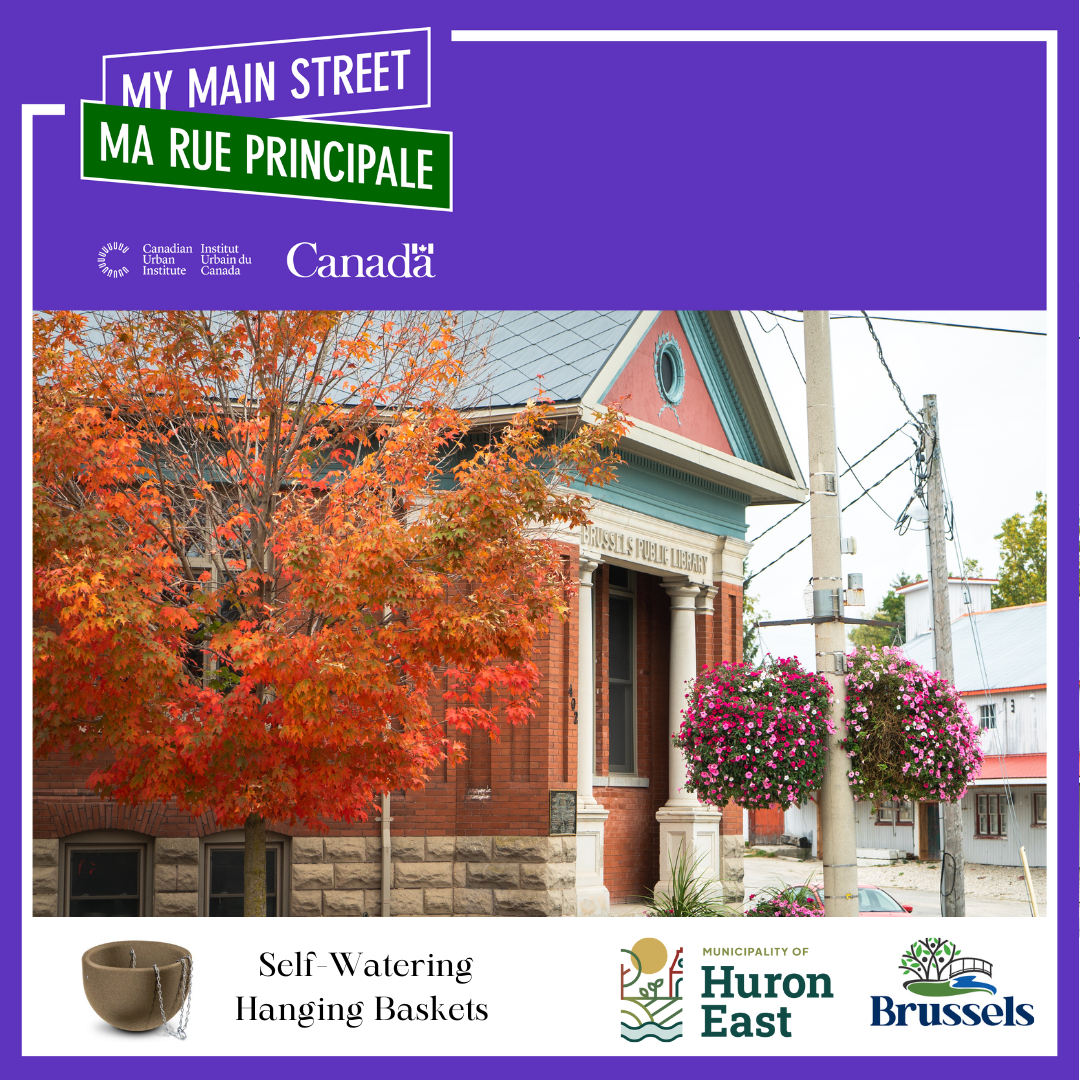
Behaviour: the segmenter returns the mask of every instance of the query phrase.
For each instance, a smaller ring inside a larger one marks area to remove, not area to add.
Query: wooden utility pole
[[[826,917],[855,917],[859,916],[854,798],[848,780],[849,759],[839,744],[846,737],[844,665],[847,644],[843,619],[844,601],[841,560],[841,528],[836,459],[835,418],[828,311],[805,311],[804,316],[809,463],[814,615],[827,620],[815,624],[816,670],[832,685],[833,697],[831,717],[836,730],[829,736],[826,772],[819,798],[823,837],[824,905]]]
[[[924,424],[922,450],[928,471],[927,502],[930,555],[930,592],[932,604],[936,666],[943,679],[952,686],[954,675],[946,546],[945,501],[941,466],[940,443],[936,394],[923,395],[922,413]],[[959,802],[945,802],[943,806],[944,830],[942,849],[943,870],[942,914],[946,917],[965,917],[963,834],[961,807]]]

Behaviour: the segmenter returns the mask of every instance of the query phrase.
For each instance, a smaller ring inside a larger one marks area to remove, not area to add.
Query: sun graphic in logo
[[[114,251],[124,255],[131,249],[121,242],[109,242],[102,247],[97,254],[97,259],[99,268],[103,274],[110,278],[121,278],[129,272],[129,268],[125,265],[113,267],[109,265],[109,257]]]
[[[662,942],[654,938],[642,938],[630,949],[631,961],[641,974],[654,974],[662,969],[667,960],[667,950]]]

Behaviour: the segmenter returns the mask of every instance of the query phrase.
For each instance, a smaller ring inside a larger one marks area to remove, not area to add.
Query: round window
[[[668,352],[664,352],[661,357],[661,386],[666,395],[670,395],[674,387],[675,377],[675,370],[672,355]]]
[[[684,367],[680,349],[674,337],[666,331],[658,338],[654,352],[654,370],[657,387],[666,407],[674,408],[682,399],[684,388]]]

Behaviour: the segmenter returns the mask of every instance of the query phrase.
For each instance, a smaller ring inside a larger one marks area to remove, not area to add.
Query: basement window
[[[140,845],[109,847],[67,847],[67,915],[71,917],[140,917],[143,913],[142,907],[145,847]]]
[[[209,917],[244,917],[244,845],[230,844],[226,845],[207,845],[208,875],[209,884],[207,899]],[[266,913],[269,918],[279,916],[278,903],[282,850],[282,845],[268,843],[266,847]]]

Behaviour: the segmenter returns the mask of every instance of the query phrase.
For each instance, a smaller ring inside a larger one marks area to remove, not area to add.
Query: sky
[[[937,393],[941,444],[963,556],[978,559],[986,576],[995,577],[1000,562],[997,534],[1003,521],[1014,513],[1030,514],[1038,491],[1048,492],[1053,474],[1048,456],[1054,449],[1052,368],[1047,361],[1047,337],[885,321],[886,316],[1045,332],[1046,313],[1020,311],[869,312],[887,363],[913,412],[918,414],[924,394]],[[879,359],[876,346],[859,311],[834,311],[830,319],[837,444],[851,464],[909,418]],[[881,508],[865,496],[842,515],[842,535],[857,538],[857,554],[843,557],[843,573],[862,572],[868,606],[846,611],[850,616],[870,618],[898,572],[926,575],[925,534],[912,529],[903,537],[893,527],[913,491],[913,474],[906,463],[870,493]],[[742,314],[804,476],[808,473],[805,388],[796,365],[805,372],[802,325],[759,311]],[[812,573],[809,540],[751,581],[747,591],[773,619],[805,618],[802,593]],[[793,508],[749,507],[747,540],[755,542],[748,561],[750,572],[761,569],[810,532],[807,506],[764,536],[760,535]],[[806,668],[814,668],[813,626],[763,628],[762,643],[773,656],[797,656]],[[867,489],[910,455],[914,444],[902,431],[855,468],[854,473]],[[862,493],[850,472],[838,480],[841,507]],[[781,311],[776,314],[800,321],[799,311]],[[959,569],[950,545],[949,571]],[[1055,506],[1050,499],[1051,531]]]

